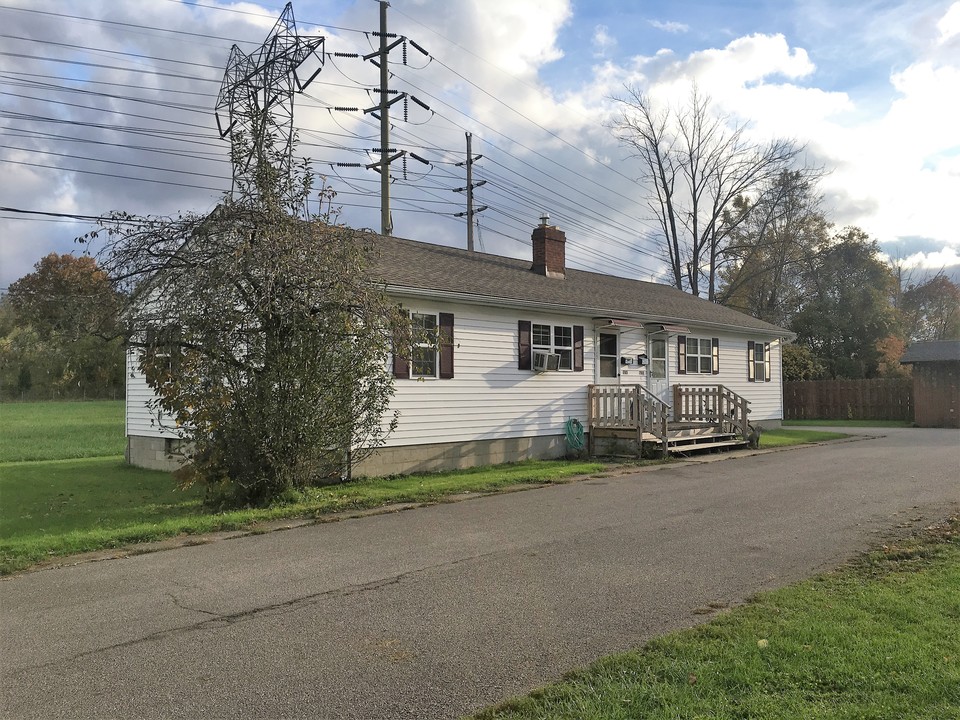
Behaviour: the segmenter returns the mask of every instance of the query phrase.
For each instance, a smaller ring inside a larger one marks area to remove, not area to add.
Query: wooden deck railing
[[[609,386],[589,385],[589,413],[588,424],[590,429],[608,429],[636,431],[640,440],[644,432],[652,434],[661,442],[665,444],[667,440],[667,425],[670,406],[663,402],[642,385]]]
[[[698,421],[714,423],[725,432],[734,432],[745,438],[749,433],[748,415],[750,402],[722,385],[674,385],[673,420],[678,421]]]

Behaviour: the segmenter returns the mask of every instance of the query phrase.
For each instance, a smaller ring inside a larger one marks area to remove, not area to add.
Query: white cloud
[[[840,224],[857,224],[882,241],[916,235],[936,238],[948,247],[960,247],[951,210],[960,194],[956,118],[960,116],[960,63],[919,57],[890,75],[890,85],[897,93],[877,110],[868,109],[864,98],[818,88],[815,61],[804,48],[791,47],[783,35],[754,35],[735,39],[723,48],[701,50],[684,57],[667,54],[634,58],[630,69],[605,67],[596,79],[598,87],[610,87],[611,78],[626,75],[653,97],[674,104],[686,102],[691,82],[712,97],[718,108],[749,122],[756,138],[790,137],[808,145],[810,156],[831,171],[822,183],[826,194],[834,203],[832,218]],[[960,2],[947,13],[960,18]],[[933,254],[929,262],[953,261]]]
[[[952,5],[937,24],[939,35],[938,39],[940,43],[945,43],[960,34],[960,1]]]
[[[668,33],[684,33],[688,32],[690,28],[689,25],[683,23],[672,21],[648,20],[649,24],[653,27]]]
[[[609,28],[604,25],[597,25],[594,30],[592,41],[595,49],[595,56],[600,57],[604,56],[613,48],[617,45],[616,39],[609,34]]]
[[[955,248],[945,248],[941,250],[927,253],[922,252],[915,253],[897,262],[904,268],[919,268],[931,270],[937,270],[954,266],[960,265],[960,255]],[[883,254],[884,259],[890,260],[889,255]]]

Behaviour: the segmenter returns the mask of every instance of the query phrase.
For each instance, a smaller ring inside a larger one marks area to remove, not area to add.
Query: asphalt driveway
[[[535,687],[602,655],[635,646],[656,635],[704,620],[707,605],[734,604],[760,590],[780,586],[833,566],[898,526],[920,525],[943,517],[960,504],[960,434],[954,430],[876,430],[866,439],[704,463],[681,463],[652,470],[127,558],[25,574],[0,582],[2,717],[233,718],[450,718]]]

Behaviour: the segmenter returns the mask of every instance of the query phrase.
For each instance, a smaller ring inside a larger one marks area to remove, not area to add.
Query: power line
[[[7,160],[2,160],[1,162],[16,165],[26,166],[49,170],[57,170],[125,180],[154,183],[185,188],[214,191],[220,193],[226,192],[226,188],[213,188],[209,187],[150,178],[143,178],[134,176],[114,174],[82,169],[65,167],[53,166],[23,161]]]
[[[65,218],[73,220],[83,220],[98,221],[109,218],[104,215],[90,215],[54,212],[49,211],[31,210],[1,206],[0,212],[4,212],[35,216],[41,216],[53,218]],[[134,220],[121,222],[136,222]]]
[[[75,66],[114,70],[133,73],[139,73],[190,81],[218,83],[218,80],[213,79],[154,70],[149,72],[133,67],[111,65],[44,56],[0,51],[0,56],[10,57],[29,60],[35,60]]]
[[[587,192],[574,197],[569,193],[558,192],[558,187],[570,187],[569,181],[559,180],[554,174],[544,173],[524,158],[500,149],[497,145],[492,144],[488,157],[497,170],[485,170],[483,174],[491,179],[486,192],[498,201],[490,211],[499,213],[508,223],[515,223],[526,231],[531,223],[518,216],[525,216],[530,209],[522,206],[527,203],[538,211],[548,206],[556,217],[566,219],[569,226],[578,227],[578,235],[595,238],[603,245],[618,245],[632,253],[661,259],[660,255],[641,247],[636,225],[643,222],[631,217],[606,201],[614,194],[633,203],[632,198],[599,184],[596,180],[559,163],[554,159],[481,122],[436,96],[426,92],[404,78],[396,76],[411,87],[451,109],[456,113],[485,128],[495,135],[520,148],[551,163],[565,173],[570,173],[582,181],[607,192],[603,197]],[[139,128],[115,124],[85,122],[19,112],[0,112],[0,116],[12,118],[20,121],[65,124],[73,128],[109,130],[148,137],[166,142],[187,143],[197,147],[223,147],[215,142],[209,128],[147,115],[140,115],[116,109],[111,113],[124,119],[143,119],[162,124],[157,128]],[[451,150],[439,146],[435,139],[427,141],[408,128],[397,127],[397,138],[414,138],[414,146],[446,157],[430,161],[441,184],[411,186],[418,192],[422,192],[435,199],[420,201],[424,204],[417,207],[415,198],[404,196],[401,212],[430,213],[450,220],[449,213],[442,213],[429,209],[427,205],[439,206],[448,202],[436,195],[434,191],[442,192],[455,189],[443,186],[443,180],[455,180],[462,185],[462,178],[443,167],[454,163],[448,157],[464,154],[462,150]],[[103,92],[87,89],[85,81],[72,78],[62,78],[31,73],[10,73],[25,78],[55,78],[62,82],[85,82],[84,88],[70,88],[49,83],[13,80],[13,85],[31,87],[54,92],[72,92],[86,97],[112,100],[118,103],[137,102],[152,105],[159,108],[189,112],[205,112],[200,106],[160,100],[134,97],[130,94]],[[208,78],[162,71],[157,68],[143,68],[125,67],[104,63],[92,63],[40,56],[39,61],[64,63],[93,69],[112,70],[159,78],[174,77],[180,80],[199,82],[218,82]],[[214,66],[145,54],[33,39],[10,35],[9,39],[18,39],[81,52],[102,52],[154,63],[175,63],[202,68],[213,68]],[[589,158],[599,166],[617,172],[536,122],[463,75],[449,65],[437,60],[438,64],[454,76],[495,100],[525,121]],[[129,32],[140,30],[151,32],[180,34],[218,42],[231,39],[203,33],[181,33],[175,30],[63,14],[35,11],[39,15],[56,16],[79,22],[95,22],[120,26]],[[305,147],[329,148],[342,153],[363,153],[365,149],[355,147],[353,143],[340,143],[332,138],[347,137],[355,140],[355,135],[346,133],[342,135],[330,131],[301,128],[300,132],[318,140],[328,140],[329,144],[322,142],[302,142]],[[190,150],[131,145],[131,149],[183,157],[190,154]],[[40,137],[55,142],[57,137],[69,142],[87,142],[106,145],[112,143],[84,138],[69,138],[51,133],[35,133]],[[195,3],[190,6],[232,12],[262,18],[267,16],[258,13]],[[139,163],[116,163],[128,167],[168,172],[172,170]],[[73,170],[69,171],[151,182],[144,178],[130,178],[124,174],[97,173],[93,171]],[[110,83],[99,81],[89,81],[103,87],[138,88],[128,83]],[[166,129],[163,125],[201,129],[200,133],[182,133]],[[332,115],[334,106],[309,95],[310,100]],[[5,94],[35,102],[50,102],[31,95],[12,93]],[[62,157],[68,154],[22,147],[15,150],[30,152],[39,152]],[[438,117],[452,126],[464,130],[455,120],[438,113]],[[310,23],[317,26],[352,32],[363,32],[350,28],[339,28],[318,23]],[[629,262],[597,250],[601,254],[623,266]],[[197,97],[212,97],[208,94],[187,90],[182,93]],[[106,159],[74,156],[82,160],[109,163]],[[5,52],[0,55],[36,59],[32,56]],[[348,88],[353,86],[330,83],[324,80],[324,86]],[[60,103],[69,107],[93,110],[83,105]],[[151,88],[151,92],[176,92],[165,88]],[[509,159],[496,159],[497,152],[505,152]],[[344,207],[370,208],[361,204],[344,204]],[[536,173],[540,178],[522,172],[524,167]],[[620,232],[631,237],[629,242],[617,236]],[[617,234],[604,233],[598,230],[598,226]],[[200,187],[181,183],[164,183],[181,185],[185,187]],[[27,131],[13,130],[24,133],[14,137],[27,137]],[[335,63],[331,63],[342,75],[346,76]],[[364,179],[355,182],[367,184],[370,180]],[[370,125],[366,119],[361,118],[361,124]],[[0,9],[22,10],[20,8],[4,8],[0,5]],[[221,163],[226,161],[222,158],[212,158]],[[527,244],[524,240],[510,239]]]
[[[32,148],[27,148],[0,144],[0,148],[16,150],[58,157],[63,157],[78,160],[84,160],[94,162],[98,162],[121,166],[175,173],[182,175],[186,175],[218,179],[223,179],[222,176],[174,168],[165,168],[136,163],[132,163],[115,160],[110,160],[68,153],[63,153]],[[9,161],[2,160],[4,163]]]
[[[217,70],[216,66],[204,63],[198,63],[189,61],[172,59],[138,53],[85,46],[59,42],[51,40],[25,37],[4,34],[0,34],[0,38],[4,38],[47,45],[103,54],[116,55],[144,60],[150,60]]]

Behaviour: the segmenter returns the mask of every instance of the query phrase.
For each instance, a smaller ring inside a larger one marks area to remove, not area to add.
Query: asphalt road
[[[0,582],[2,677],[0,708],[8,718],[451,718],[530,689],[605,654],[636,646],[656,635],[703,621],[708,604],[736,604],[757,591],[780,586],[837,564],[898,526],[917,525],[944,517],[960,504],[960,434],[954,430],[882,430],[883,437],[702,463],[683,463],[653,470],[243,538],[122,559],[29,573]]]

